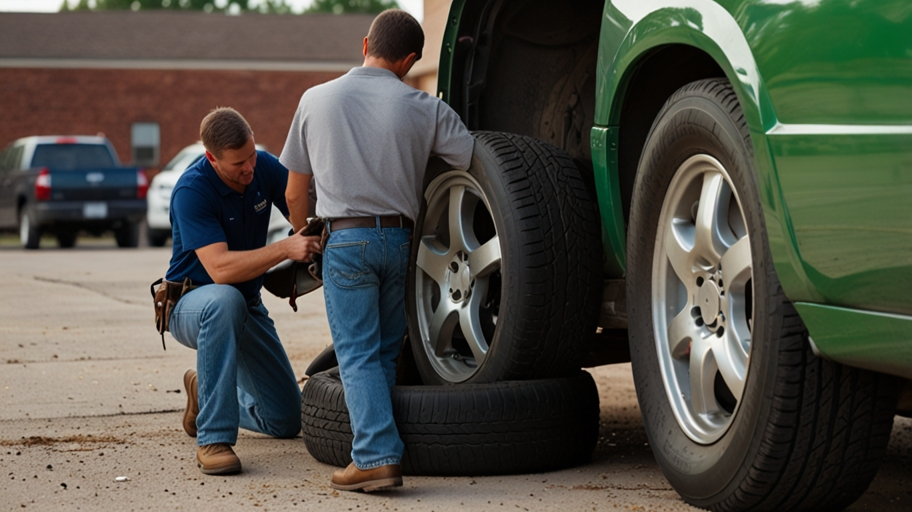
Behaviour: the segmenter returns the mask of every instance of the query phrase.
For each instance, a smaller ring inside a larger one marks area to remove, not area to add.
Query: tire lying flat
[[[689,504],[718,511],[838,510],[854,502],[872,481],[888,443],[899,386],[894,378],[833,363],[813,356],[804,324],[783,293],[772,262],[747,123],[731,85],[724,78],[698,81],[681,88],[668,100],[652,126],[636,178],[628,238],[627,300],[633,375],[648,437],[658,463],[671,484]]]
[[[411,251],[406,303],[409,315],[409,335],[424,384],[486,383],[504,380],[542,379],[573,374],[579,368],[580,340],[595,333],[602,290],[602,247],[598,213],[576,165],[563,150],[529,137],[495,132],[477,132],[472,166],[465,171],[443,167],[427,171],[424,202],[416,225]]]
[[[394,386],[392,393],[394,414],[405,449],[402,464],[404,473],[415,475],[483,475],[539,472],[574,466],[588,461],[596,445],[598,433],[599,405],[597,390],[592,377],[585,371],[572,377],[475,385],[445,386]],[[341,467],[350,464],[352,435],[338,368],[314,375],[305,384],[302,391],[302,425],[303,439],[310,454],[319,461]]]

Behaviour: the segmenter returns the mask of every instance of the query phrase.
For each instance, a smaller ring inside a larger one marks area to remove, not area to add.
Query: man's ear
[[[413,52],[404,58],[398,61],[394,64],[396,73],[399,78],[402,79],[406,76],[417,60],[417,54]]]
[[[205,156],[208,161],[209,161],[211,165],[215,166],[217,161],[215,156],[207,150],[205,152]]]
[[[362,52],[364,57],[367,57],[368,53],[368,39],[366,36],[363,40],[363,47]]]

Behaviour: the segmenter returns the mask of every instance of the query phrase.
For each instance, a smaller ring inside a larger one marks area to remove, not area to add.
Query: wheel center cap
[[[715,282],[708,280],[700,287],[697,297],[698,305],[700,309],[703,320],[707,325],[714,323],[720,312],[720,308],[721,296],[719,288]]]
[[[466,301],[470,297],[473,281],[467,259],[463,254],[458,254],[451,262],[448,267],[450,288],[449,289],[449,296],[452,302],[459,303]]]

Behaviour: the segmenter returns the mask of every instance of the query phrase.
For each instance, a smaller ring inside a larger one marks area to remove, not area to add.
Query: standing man
[[[441,101],[400,81],[420,57],[425,38],[419,22],[402,10],[386,10],[375,19],[363,44],[364,64],[340,78],[307,90],[301,99],[280,159],[291,171],[286,192],[292,225],[298,230],[305,224],[310,178],[315,177],[318,196],[317,215],[327,219],[328,240],[324,255],[324,290],[327,312],[354,435],[351,465],[334,473],[331,482],[334,489],[370,491],[402,485],[400,463],[404,447],[394,422],[390,389],[395,383],[395,364],[406,329],[405,284],[413,220],[418,216],[425,169],[431,156],[438,156],[458,170],[469,168],[475,141],[454,111]]]
[[[296,236],[265,246],[272,203],[287,215],[284,195],[288,172],[271,154],[256,150],[253,132],[244,118],[232,108],[217,108],[201,122],[200,135],[206,155],[183,173],[173,190],[170,209],[173,234],[173,254],[165,280],[179,282],[189,277],[196,288],[180,298],[170,317],[170,332],[181,344],[197,350],[197,372],[189,369],[183,378],[189,400],[182,424],[188,434],[198,439],[197,462],[203,474],[229,474],[241,471],[241,464],[233,449],[240,427],[280,438],[295,437],[300,429],[300,390],[288,359],[259,295],[265,271],[285,259],[307,261],[319,250],[319,237]]]

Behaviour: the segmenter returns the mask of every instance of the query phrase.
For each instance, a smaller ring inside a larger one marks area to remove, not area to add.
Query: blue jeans
[[[197,350],[198,394],[200,410],[197,420],[198,436],[197,441],[200,446],[217,443],[236,444],[239,427],[276,437],[287,438],[296,436],[300,430],[301,393],[289,361],[266,309],[260,301],[249,307],[242,294],[233,286],[211,284],[195,289],[181,298],[171,314],[169,331],[181,344]]]
[[[396,379],[396,362],[406,330],[405,287],[411,229],[383,228],[359,228],[331,231],[324,254],[324,292],[327,312],[353,433],[352,460],[357,467],[364,470],[390,464],[400,464],[404,447],[393,419],[391,391]]]

